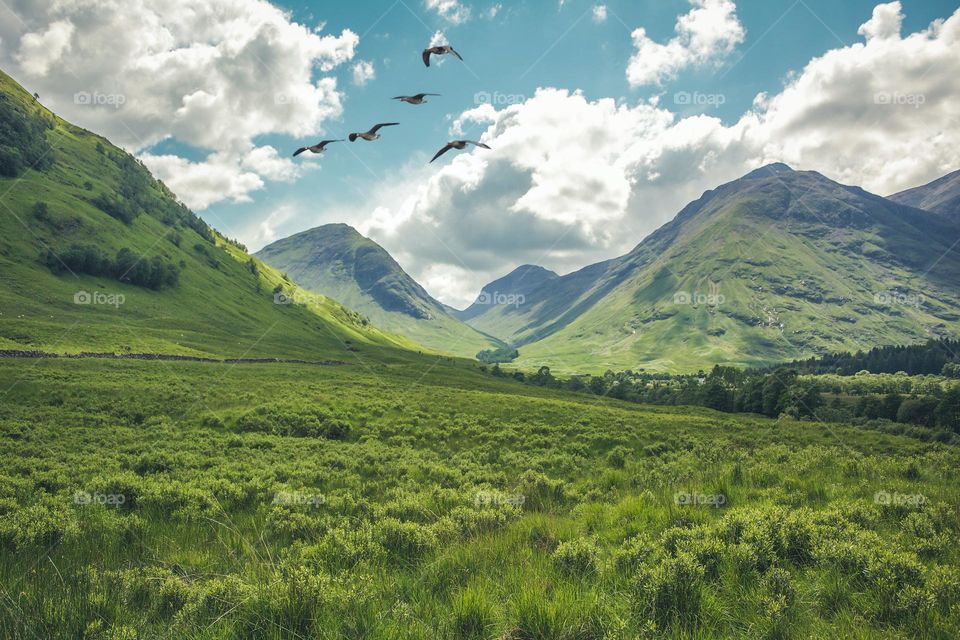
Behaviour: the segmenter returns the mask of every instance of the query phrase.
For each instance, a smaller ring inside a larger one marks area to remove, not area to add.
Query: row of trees
[[[826,402],[824,389],[817,377],[801,376],[794,368],[784,367],[765,373],[716,365],[709,374],[671,376],[664,374],[607,371],[603,376],[574,376],[564,380],[554,377],[548,367],[541,367],[535,374],[507,373],[494,364],[492,375],[499,377],[511,377],[527,384],[595,394],[640,403],[702,406],[725,412],[755,413],[773,417],[787,415],[800,419],[816,419]],[[937,427],[960,433],[960,385],[953,383],[937,395],[869,394],[852,403],[835,396],[829,411],[831,419],[882,419],[928,427]]]
[[[148,259],[142,258],[129,248],[121,248],[113,259],[96,246],[88,244],[82,245],[75,244],[60,253],[48,252],[45,261],[47,266],[57,274],[69,271],[97,276],[109,277],[124,282],[156,290],[176,286],[179,280],[179,270],[177,266],[168,262],[157,256]]]
[[[889,373],[904,372],[910,375],[944,375],[950,377],[960,378],[960,341],[948,339],[930,340],[923,344],[874,347],[867,352],[861,351],[854,353],[834,353],[822,357],[793,362],[789,366],[801,373],[810,374],[826,374],[853,375],[861,371],[867,371],[871,373]]]

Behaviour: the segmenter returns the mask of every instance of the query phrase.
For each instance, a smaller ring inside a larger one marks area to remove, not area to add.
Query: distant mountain
[[[302,287],[329,297],[367,316],[375,326],[404,335],[430,348],[449,353],[473,357],[478,351],[503,344],[454,318],[445,306],[433,298],[399,266],[387,251],[346,224],[328,224],[308,230],[270,244],[256,253],[257,257],[287,274]]]
[[[956,222],[960,222],[960,169],[925,185],[906,190],[890,196],[889,199],[902,204],[942,214]]]
[[[345,360],[355,358],[354,351],[402,358],[399,347],[417,348],[410,340],[375,329],[361,316],[328,299],[304,294],[276,271],[248,255],[240,245],[224,238],[184,206],[134,158],[102,137],[61,120],[13,80],[0,71],[0,241],[0,349],[58,352],[101,351],[229,357],[286,357]]]
[[[955,336],[960,325],[960,254],[950,250],[960,231],[941,216],[886,200],[856,187],[843,186],[813,171],[795,171],[781,163],[761,168],[706,193],[626,255],[545,282],[527,293],[522,305],[500,306],[474,318],[520,349],[520,366],[533,367],[545,364],[561,371],[597,371],[632,368],[695,369],[717,363],[745,365],[771,363],[839,350],[856,350],[882,344],[908,343],[939,336]]]
[[[518,306],[523,303],[528,295],[542,285],[560,277],[554,272],[536,265],[521,265],[506,275],[484,286],[477,298],[470,306],[463,310],[454,312],[455,316],[464,321],[470,321],[470,325],[495,335],[500,329],[495,322],[485,324],[481,317],[487,315],[491,317],[496,316],[495,310],[499,307]]]

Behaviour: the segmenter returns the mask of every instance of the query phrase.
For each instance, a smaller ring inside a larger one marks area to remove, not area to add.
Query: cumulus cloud
[[[16,55],[17,60],[28,74],[35,75],[43,75],[47,73],[51,66],[58,62],[61,58],[70,48],[70,41],[74,31],[74,25],[68,20],[60,20],[50,24],[42,33],[35,32],[26,34],[21,40],[19,50]]]
[[[470,7],[465,5],[458,0],[425,0],[424,4],[427,9],[435,12],[442,18],[452,24],[460,24],[469,20],[471,16],[471,11]]]
[[[906,38],[892,28],[903,20],[898,2],[880,6],[863,30],[866,41],[826,52],[792,75],[778,94],[757,96],[754,106],[731,124],[706,115],[680,117],[652,100],[632,104],[612,99],[591,100],[577,92],[546,87],[524,102],[498,109],[488,104],[461,113],[452,123],[453,131],[480,127],[480,138],[494,149],[460,153],[423,181],[401,179],[387,197],[371,199],[365,229],[391,251],[395,251],[403,266],[449,304],[468,304],[482,285],[521,263],[535,262],[562,272],[625,252],[703,192],[771,161],[783,161],[799,169],[815,169],[834,179],[880,193],[889,193],[930,180],[960,166],[960,101],[956,100],[956,78],[960,76],[960,12]]]
[[[660,85],[665,80],[675,77],[678,72],[690,66],[702,65],[721,60],[745,39],[745,30],[736,15],[736,6],[732,0],[690,0],[695,8],[678,18],[675,29],[676,35],[665,44],[658,43],[649,38],[644,28],[640,27],[631,34],[636,51],[629,63],[627,77],[631,86]]]
[[[595,5],[592,10],[592,17],[595,23],[605,23],[608,17],[607,5],[600,5]]]
[[[375,78],[375,69],[372,63],[362,60],[355,63],[352,67],[352,77],[354,85],[359,86],[364,86],[369,82]]]
[[[291,20],[289,15],[264,0],[76,0],[21,3],[17,6],[19,20],[4,20],[0,28],[0,60],[26,79],[61,116],[102,133],[133,152],[141,152],[148,166],[160,173],[179,165],[188,167],[189,177],[179,178],[181,198],[199,208],[218,200],[243,198],[279,174],[277,162],[265,163],[262,149],[245,161],[256,137],[268,134],[285,134],[298,137],[323,132],[323,123],[342,114],[342,97],[335,78],[320,76],[353,59],[359,37],[348,29],[337,35],[325,35]],[[209,158],[199,164],[144,152],[156,143],[172,138],[209,152]],[[123,97],[118,109],[114,104],[74,101],[74,95],[81,92]],[[210,190],[215,184],[226,187],[219,198]]]

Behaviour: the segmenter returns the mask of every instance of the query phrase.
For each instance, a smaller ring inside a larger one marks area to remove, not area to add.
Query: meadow
[[[339,366],[90,360],[0,360],[0,637],[114,639],[154,638],[599,639],[672,638],[954,638],[960,636],[960,497],[956,489],[960,458],[954,446],[836,424],[721,413],[702,408],[650,406],[522,384],[482,373],[476,364],[426,356],[397,364],[358,361]]]

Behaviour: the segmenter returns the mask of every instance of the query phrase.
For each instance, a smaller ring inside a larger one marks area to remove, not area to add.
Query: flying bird
[[[478,142],[467,140],[458,140],[450,142],[436,153],[436,154],[430,162],[432,162],[451,149],[463,150],[469,144],[471,144],[481,148],[490,149],[488,145]]]
[[[428,93],[421,93],[410,96],[397,96],[391,99],[397,100],[414,105],[419,105],[428,101],[424,100],[425,96],[440,96],[440,94]]]
[[[338,139],[334,140],[325,140],[311,146],[301,147],[293,153],[294,157],[306,151],[310,151],[315,154],[324,152],[327,145],[334,142],[343,141],[342,139]]]
[[[425,49],[422,54],[422,58],[425,66],[430,67],[430,54],[437,55],[453,54],[462,61],[463,59],[461,55],[453,49],[453,47],[449,45],[445,45],[441,46],[436,46]]]
[[[377,133],[380,128],[387,126],[394,126],[400,123],[392,122],[394,123],[381,123],[374,126],[368,131],[363,133],[351,133],[348,137],[351,142],[361,138],[367,141],[372,141],[380,138],[381,136]]]

